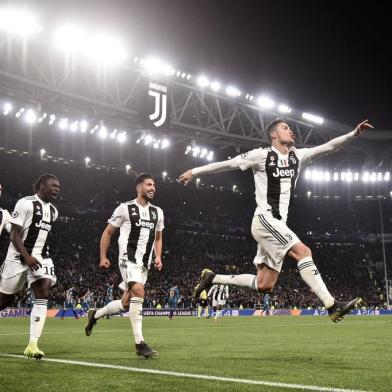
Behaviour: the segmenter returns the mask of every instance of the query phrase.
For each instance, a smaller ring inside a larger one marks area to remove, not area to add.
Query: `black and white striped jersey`
[[[216,284],[211,287],[208,293],[208,297],[210,297],[214,301],[218,301],[222,302],[227,300],[229,296],[229,289],[228,285],[218,284]]]
[[[112,216],[107,222],[116,227],[120,228],[120,234],[118,242],[119,246],[119,260],[128,260],[141,266],[149,268],[152,262],[153,249],[155,240],[155,233],[164,230],[164,217],[162,209],[150,203],[143,207],[137,203],[136,199],[131,201],[120,204],[115,210]]]
[[[233,158],[240,169],[245,170],[252,167],[254,177],[257,208],[254,214],[266,214],[285,222],[294,197],[294,190],[299,173],[303,167],[322,157],[340,149],[355,137],[355,130],[335,138],[321,145],[309,148],[305,148],[297,149],[293,146],[289,148],[288,154],[283,154],[273,146],[264,149],[260,148],[252,150],[246,153]]]
[[[12,220],[11,216],[7,210],[3,209],[0,208],[0,237],[3,230],[3,229],[7,231],[8,232],[10,232]]]
[[[12,223],[21,227],[22,240],[26,249],[29,254],[38,259],[49,258],[48,236],[53,224],[56,220],[58,216],[58,211],[51,203],[42,201],[37,195],[21,198],[17,203],[14,210],[11,215],[12,217]],[[8,249],[7,260],[14,261],[20,260],[20,254],[11,241]]]

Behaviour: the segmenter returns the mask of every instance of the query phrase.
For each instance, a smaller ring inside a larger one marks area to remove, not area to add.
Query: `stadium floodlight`
[[[163,171],[162,174],[163,179],[165,180],[167,176],[168,173],[165,171]]]
[[[117,133],[117,129],[114,129],[110,134],[110,138],[113,139],[114,139]]]
[[[329,171],[325,171],[324,174],[324,181],[329,182],[331,180],[331,176]]]
[[[186,149],[185,154],[186,156],[192,149],[192,148],[189,144]]]
[[[302,114],[302,118],[312,122],[320,125],[324,123],[324,119],[322,117],[312,114],[304,112]]]
[[[80,120],[80,130],[83,134],[84,133],[87,131],[88,123],[86,120],[82,120],[81,122]]]
[[[305,175],[304,176],[306,180],[310,180],[311,178],[311,172],[308,168],[305,172]]]
[[[43,157],[46,153],[46,150],[42,148],[41,150],[40,148],[40,157],[43,158]]]
[[[20,108],[19,110],[15,115],[16,118],[18,118],[24,113],[25,109],[24,107]]]
[[[353,180],[353,175],[349,170],[346,174],[346,182],[351,183]]]
[[[171,65],[167,64],[164,66],[164,70],[163,70],[165,75],[169,76],[173,76],[175,74],[175,70]]]
[[[179,77],[181,77],[181,74],[182,72],[178,70],[176,72],[176,76]]]
[[[210,83],[209,79],[206,76],[202,75],[200,76],[199,76],[197,80],[197,84],[202,88],[208,87]]]
[[[354,175],[354,181],[358,181],[359,179],[359,174],[357,171]]]
[[[209,161],[212,161],[213,159],[214,153],[213,151],[209,151],[209,152],[206,159]]]
[[[66,118],[61,118],[59,122],[59,125],[58,125],[61,130],[65,130],[67,128],[68,124],[68,119]]]
[[[383,180],[383,176],[381,172],[378,172],[377,175],[377,181],[381,182]]]
[[[257,99],[257,103],[261,108],[265,108],[268,109],[273,108],[275,104],[273,100],[268,97],[264,96],[262,96]]]
[[[237,185],[233,185],[232,187],[232,191],[235,192],[237,188]]]
[[[336,172],[334,172],[333,179],[333,181],[338,181],[339,177],[339,174]]]
[[[216,81],[211,82],[210,85],[211,89],[216,92],[218,92],[219,91],[221,87],[221,83],[220,82],[215,80]]]
[[[194,157],[198,157],[200,152],[201,152],[201,151],[200,147],[196,146],[192,149],[193,151],[192,156]]]
[[[92,160],[88,157],[87,156],[84,160],[84,161],[86,165],[87,167],[90,162]]]
[[[70,126],[70,130],[73,132],[77,131],[78,129],[79,122],[78,121],[74,121]]]
[[[79,52],[85,49],[87,44],[86,39],[86,35],[83,29],[78,26],[72,25],[64,25],[57,30],[54,37],[56,47],[68,53],[74,53]]]
[[[131,165],[127,164],[125,167],[126,169],[127,174],[131,168]]]
[[[95,133],[95,132],[99,127],[100,126],[96,125],[90,130],[90,133],[91,135]]]
[[[202,148],[200,156],[200,158],[205,158],[203,157],[207,156],[208,152],[206,148]]]
[[[56,118],[57,117],[53,114],[52,113],[49,117],[49,125],[51,125],[55,122]]]
[[[153,142],[154,139],[153,138],[151,135],[146,135],[144,139],[144,143],[146,146]]]
[[[35,112],[31,109],[28,109],[25,114],[24,118],[27,123],[30,124],[34,124],[37,120],[37,116]]]
[[[288,105],[284,104],[280,104],[278,107],[278,111],[281,113],[286,114],[290,113],[292,110]]]
[[[119,40],[112,36],[104,34],[98,34],[91,37],[86,41],[86,54],[90,59],[98,64],[109,65],[113,65],[122,63],[127,57],[127,54],[125,48]]]
[[[311,191],[307,191],[307,197],[309,198],[312,194],[312,192]]]
[[[181,74],[181,78],[185,79],[186,77],[187,79],[188,74],[184,72]]]
[[[9,114],[13,109],[13,107],[11,103],[8,102],[4,104],[3,109],[3,115],[5,115],[5,116]]]
[[[154,146],[153,144],[154,149],[158,149],[159,148],[160,140],[156,140],[154,143]]]
[[[390,191],[390,196],[392,199],[392,191]]]
[[[154,74],[161,73],[164,71],[164,65],[159,59],[152,57],[150,57],[143,62],[143,67],[149,72]]]
[[[241,93],[236,87],[232,86],[228,86],[226,89],[227,96],[228,95],[234,97],[238,97],[242,94]]]
[[[119,143],[124,143],[126,140],[126,132],[124,131],[118,135],[117,139]]]
[[[369,172],[365,171],[363,175],[362,176],[362,181],[366,183],[369,182],[370,177]]]
[[[170,145],[170,141],[166,138],[164,138],[161,142],[161,149],[165,149],[169,147]]]
[[[5,8],[5,9],[0,10],[0,28],[14,34],[20,35],[26,37],[34,33],[42,31],[42,28],[39,23],[36,17],[31,13],[27,11],[20,10],[14,9],[9,9]]]
[[[390,172],[385,172],[384,177],[384,181],[390,181]]]
[[[191,79],[192,75],[191,74],[187,74],[186,79],[189,81]]]
[[[372,172],[370,176],[370,181],[372,182],[376,182],[377,178],[377,173],[373,172]]]
[[[100,126],[98,134],[99,138],[104,139],[106,139],[108,135],[108,133],[107,128],[103,125],[101,126]]]

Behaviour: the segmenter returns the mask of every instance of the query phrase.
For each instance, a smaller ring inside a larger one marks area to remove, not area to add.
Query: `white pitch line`
[[[240,327],[253,328],[260,328],[260,325],[249,325],[245,324],[227,325],[221,325],[210,324],[212,325],[184,328],[179,327],[161,328],[149,328],[148,331],[158,331],[171,330],[169,331],[178,330],[195,330],[215,328],[224,329],[231,329]],[[290,327],[295,326],[312,327],[319,326],[332,327],[337,328],[338,326],[329,322],[330,323],[306,323],[308,324],[301,323],[279,324],[266,324],[267,326],[272,327]],[[364,321],[352,322],[349,324],[350,326],[363,324],[367,324],[371,325],[383,323],[389,323],[392,321],[386,320],[382,320],[378,321]],[[68,334],[79,333],[83,332],[84,328],[78,330],[64,331],[45,331],[44,329],[44,334]],[[118,329],[104,330],[94,329],[94,334],[99,333],[125,332],[129,332],[131,329]],[[0,336],[8,336],[29,335],[29,332],[20,332],[16,333],[0,333]]]
[[[199,380],[218,381],[252,385],[259,385],[292,389],[298,389],[314,391],[331,392],[371,392],[362,390],[325,387],[310,385],[294,384],[275,382],[256,380],[236,378],[199,374],[179,372],[142,368],[123,366],[81,361],[68,360],[48,358],[44,358],[42,362],[48,362],[91,367],[103,368],[119,370],[123,370],[131,372],[152,374],[166,376],[197,379]],[[0,356],[4,357],[22,359],[29,359],[21,355],[17,355],[0,353]]]

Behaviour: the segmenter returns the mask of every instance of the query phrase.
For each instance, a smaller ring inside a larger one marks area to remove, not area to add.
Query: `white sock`
[[[309,256],[304,258],[298,262],[298,269],[302,278],[305,282],[310,288],[320,299],[323,303],[326,308],[330,307],[335,303],[334,299],[328,290],[320,274],[315,265],[311,256]]]
[[[94,317],[97,320],[105,316],[110,315],[118,314],[125,311],[124,310],[121,300],[110,301],[106,306],[97,310]]]
[[[132,297],[130,301],[129,313],[135,340],[135,343],[138,344],[142,341],[144,341],[144,339],[142,333],[142,314],[143,298],[139,297]]]
[[[47,307],[48,301],[47,299],[35,299],[33,307],[30,316],[30,343],[37,343],[39,338],[41,337],[42,331],[45,323],[47,311]]]
[[[243,274],[239,275],[216,275],[211,283],[216,284],[223,284],[231,286],[236,286],[253,290],[257,291],[256,276],[257,275],[247,274]]]

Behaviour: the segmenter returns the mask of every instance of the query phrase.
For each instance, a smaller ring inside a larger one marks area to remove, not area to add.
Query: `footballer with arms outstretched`
[[[315,160],[338,150],[360,135],[367,129],[374,128],[366,120],[357,125],[353,131],[333,139],[326,143],[315,147],[296,149],[294,145],[295,135],[285,119],[279,118],[270,123],[267,127],[267,133],[271,146],[267,148],[258,148],[245,153],[227,161],[213,163],[187,171],[180,176],[178,180],[186,185],[196,175],[221,172],[240,169],[244,171],[252,168],[255,184],[255,190],[257,207],[253,218],[251,230],[253,236],[257,242],[258,251],[253,261],[257,268],[257,275],[248,274],[236,275],[218,275],[208,269],[203,270],[195,291],[195,298],[199,297],[200,293],[214,284],[227,284],[254,290],[260,293],[270,292],[277,282],[282,266],[283,260],[287,254],[296,260],[301,277],[310,288],[320,299],[328,311],[330,318],[335,322],[340,321],[344,315],[363,302],[359,297],[347,302],[337,302],[329,292],[317,268],[314,263],[311,251],[286,224],[287,216],[293,201],[294,190],[298,176],[302,168]]]

